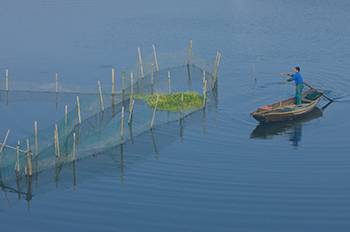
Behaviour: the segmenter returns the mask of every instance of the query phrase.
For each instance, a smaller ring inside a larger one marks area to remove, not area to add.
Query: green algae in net
[[[155,94],[143,95],[140,94],[135,96],[136,99],[142,100],[147,103],[149,107],[154,108],[157,104],[157,109],[162,111],[166,111],[177,112],[184,111],[201,108],[203,105],[203,96],[196,92],[177,92],[173,93],[166,94],[162,93]],[[159,95],[158,104],[157,102],[157,98]]]

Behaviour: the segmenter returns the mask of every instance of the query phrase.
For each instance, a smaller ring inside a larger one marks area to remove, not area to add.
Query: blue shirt
[[[298,72],[295,73],[291,75],[291,80],[295,80],[294,81],[296,85],[301,84],[303,83],[303,79],[300,73]]]

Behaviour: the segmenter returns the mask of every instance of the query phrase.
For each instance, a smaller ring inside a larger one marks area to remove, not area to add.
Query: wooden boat
[[[275,136],[277,136],[285,134],[294,134],[293,131],[297,130],[299,127],[302,128],[303,124],[312,120],[319,118],[323,116],[323,114],[322,110],[317,107],[316,106],[313,110],[307,113],[302,117],[290,121],[286,121],[271,123],[258,124],[255,128],[250,134],[250,138],[255,139],[269,139]]]
[[[314,89],[309,89],[302,94],[302,104],[298,105],[295,105],[295,98],[292,98],[258,108],[255,112],[251,113],[252,117],[253,117],[258,121],[262,123],[266,123],[286,121],[297,119],[302,117],[306,114],[312,111],[317,105],[321,99],[322,93]]]

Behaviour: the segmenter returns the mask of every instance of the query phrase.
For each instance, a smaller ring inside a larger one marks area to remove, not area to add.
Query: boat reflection
[[[281,135],[289,135],[289,141],[291,142],[292,146],[297,147],[302,138],[302,130],[303,124],[314,119],[322,117],[323,112],[320,108],[316,108],[310,112],[300,119],[296,119],[291,121],[284,122],[280,122],[265,124],[260,124],[251,132],[250,138],[255,139],[271,139],[276,136]]]

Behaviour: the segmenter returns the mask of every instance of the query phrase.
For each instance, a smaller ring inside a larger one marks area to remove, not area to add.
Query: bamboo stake
[[[67,128],[68,124],[68,105],[65,105],[65,111],[64,116],[65,124],[65,128]]]
[[[116,93],[115,78],[115,70],[116,69],[112,68],[112,95],[115,95]]]
[[[5,90],[8,91],[9,91],[9,72],[7,68],[5,71]]]
[[[192,40],[189,41],[188,50],[188,54],[186,55],[188,55],[187,59],[188,57],[187,64],[190,65],[191,65],[192,61],[192,47],[193,43],[192,45]]]
[[[154,82],[154,63],[152,63],[151,66],[151,83],[153,86]]]
[[[159,99],[159,95],[157,95],[156,103],[153,113],[151,122],[150,127],[152,129],[153,129],[155,117],[156,112],[158,104]]]
[[[34,137],[35,145],[35,156],[38,155],[39,151],[38,140],[38,130],[37,121],[35,121],[34,124],[34,133],[35,139]]]
[[[217,83],[218,73],[218,67],[220,63],[221,58],[221,54],[218,50],[216,56],[216,57],[214,65],[214,69],[213,73],[214,77],[213,83],[213,87],[215,87]]]
[[[121,140],[123,140],[124,136],[124,106],[122,106],[121,117],[121,125],[120,132]]]
[[[143,64],[142,60],[141,51],[140,47],[138,47],[138,60],[140,75],[141,78],[144,78],[144,73]]]
[[[130,94],[132,97],[134,93],[134,89],[133,85],[134,87],[133,73],[132,71],[130,74],[131,87]]]
[[[6,133],[5,137],[2,144],[1,145],[0,149],[0,153],[2,153],[4,148],[6,147],[6,143],[9,135],[10,134],[10,130],[8,129]]]
[[[99,94],[100,106],[100,110],[103,111],[104,111],[104,102],[102,93],[102,89],[100,81],[99,80],[97,81]]]
[[[168,89],[169,95],[171,92],[171,78],[170,71],[168,71]]]
[[[58,127],[56,123],[55,125],[55,133],[54,131],[55,139],[55,145],[56,157],[59,158],[61,156],[60,151],[59,138]]]
[[[56,95],[58,92],[58,88],[59,90],[58,83],[58,74],[56,71],[55,76],[55,89]]]
[[[80,104],[80,100],[78,95],[76,98],[77,109],[78,113],[78,124],[81,124],[81,119]]]
[[[30,149],[29,139],[27,139],[27,151],[26,155],[27,161],[27,174],[28,176],[32,176],[32,157]]]
[[[125,74],[126,76],[125,72],[122,72],[121,78],[122,80],[122,84],[121,82],[122,88],[122,101],[124,105],[125,97]]]
[[[154,62],[156,70],[156,72],[159,72],[159,68],[158,63],[156,49],[154,43],[152,46],[153,50],[153,54]]]
[[[134,100],[132,96],[130,99],[129,112],[128,123],[129,125],[132,121],[133,114],[134,108]]]
[[[121,76],[122,84],[121,82],[122,86],[122,90],[125,90],[125,85],[126,73],[124,72],[122,72]]]
[[[77,158],[76,149],[76,135],[74,131],[73,136],[73,152],[72,157],[74,162]]]
[[[207,85],[206,74],[204,70],[203,72],[203,106],[204,108],[206,104],[207,94]]]
[[[15,170],[18,174],[20,171],[20,163],[19,159],[20,151],[20,142],[19,139],[16,147],[16,159]]]

